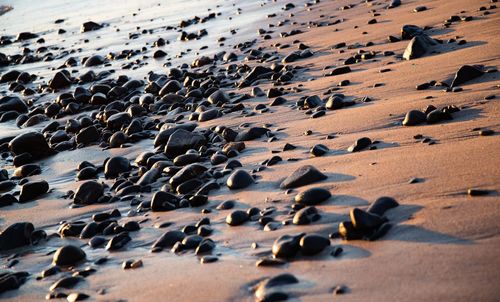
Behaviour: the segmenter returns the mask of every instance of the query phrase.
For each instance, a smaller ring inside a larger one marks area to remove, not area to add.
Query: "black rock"
[[[321,203],[325,201],[331,197],[331,193],[327,190],[322,188],[312,188],[305,191],[301,192],[295,196],[295,202],[300,204],[307,205],[316,205]]]
[[[357,139],[355,143],[351,145],[348,149],[349,152],[358,152],[369,147],[370,146],[372,142],[370,138],[366,137],[362,137],[364,138]]]
[[[331,76],[339,75],[348,73],[352,71],[350,67],[348,66],[344,66],[342,67],[338,67],[332,70],[331,71],[328,75]]]
[[[21,192],[19,198],[19,202],[22,203],[27,202],[33,200],[43,194],[47,193],[49,189],[49,186],[47,182],[43,180],[39,180],[41,181],[36,181],[28,182],[21,187]]]
[[[33,224],[29,222],[18,222],[20,223],[15,223],[9,226],[3,230],[0,234],[0,251],[13,249],[16,248],[28,245],[31,243],[31,236],[34,230]]]
[[[236,210],[229,214],[226,218],[226,223],[231,226],[237,226],[242,224],[248,220],[249,218],[249,216],[247,212],[240,210]]]
[[[164,234],[158,239],[156,240],[152,246],[152,250],[154,251],[159,250],[166,248],[171,248],[173,247],[175,243],[182,241],[186,236],[187,235],[183,232],[179,231],[169,231]]]
[[[49,155],[54,154],[54,150],[50,148],[42,134],[38,132],[27,132],[19,135],[12,139],[9,144],[9,148],[12,153],[16,155],[27,153],[31,155],[33,159],[39,159],[45,157]]]
[[[106,246],[106,250],[111,251],[120,249],[124,247],[131,239],[127,232],[123,232],[111,238],[108,242]]]
[[[212,104],[226,103],[230,100],[228,95],[222,90],[219,89],[214,92],[208,97],[208,101]]]
[[[248,141],[253,140],[259,138],[268,132],[269,132],[269,129],[260,127],[253,127],[249,129],[241,132],[237,134],[236,138],[233,140],[236,142]]]
[[[49,82],[48,84],[51,89],[56,90],[64,88],[69,86],[73,83],[72,82],[70,78],[69,75],[68,75],[62,71],[58,71],[54,76]]]
[[[61,266],[72,266],[85,259],[86,255],[84,251],[80,248],[74,245],[65,245],[56,251],[53,257],[53,264]]]
[[[322,173],[312,166],[308,165],[303,166],[296,170],[281,183],[280,188],[283,189],[287,189],[294,188],[310,184],[319,181],[324,180],[328,177]]]
[[[413,25],[404,25],[401,30],[401,38],[404,40],[409,40],[416,36],[423,34],[425,32],[420,27]]]
[[[151,203],[151,209],[153,212],[164,211],[169,211],[174,210],[176,209],[176,205],[179,201],[178,197],[170,193],[161,191],[158,191],[153,195]]]
[[[272,253],[275,258],[290,258],[294,257],[300,248],[300,240],[306,233],[301,233],[296,235],[283,235],[277,238],[274,242],[272,248]]]
[[[92,204],[97,202],[99,198],[103,195],[104,191],[104,186],[96,181],[88,181],[81,184],[76,191],[74,197],[74,204]]]
[[[105,164],[104,169],[105,177],[108,178],[116,178],[119,174],[123,173],[128,172],[132,169],[131,168],[129,160],[125,158],[120,156],[116,156],[109,159]]]
[[[72,276],[68,277],[65,277],[61,279],[60,279],[50,286],[50,291],[54,291],[60,288],[65,288],[67,289],[75,287],[80,282],[84,281],[84,278],[79,276]]]
[[[16,169],[13,174],[13,175],[17,177],[24,178],[30,176],[41,174],[41,169],[39,165],[37,164],[26,164],[16,168]]]
[[[322,144],[317,144],[313,146],[310,151],[311,155],[316,156],[314,157],[319,157],[324,155],[324,154],[328,153],[329,149],[328,147]]]
[[[99,55],[94,55],[88,58],[87,58],[84,64],[85,67],[91,67],[101,65],[103,64],[105,60],[104,57],[103,57]]]
[[[206,140],[204,136],[197,133],[195,133],[182,129],[178,129],[170,136],[165,147],[165,151],[166,155],[170,158],[174,158],[179,155],[184,154],[187,150],[192,149],[198,150],[202,146],[206,144]]]
[[[405,126],[412,126],[420,124],[426,122],[426,114],[418,110],[410,110],[406,115],[402,123],[404,127]]]
[[[227,180],[226,184],[227,184],[228,188],[233,190],[236,189],[240,189],[245,188],[254,183],[254,179],[253,178],[249,173],[244,170],[238,169],[231,174]]]
[[[293,224],[298,225],[305,225],[318,220],[320,216],[316,207],[312,206],[307,206],[309,207],[302,208],[301,210],[297,211],[293,218]]]
[[[255,293],[256,301],[267,301],[265,302],[283,301],[288,300],[289,296],[286,292],[279,290],[281,286],[288,286],[294,284],[299,283],[299,281],[296,277],[291,274],[287,273],[282,274],[278,275],[271,278],[267,278],[260,282],[254,287]]]
[[[457,86],[481,76],[485,73],[484,72],[475,66],[465,65],[460,67],[460,68],[456,73],[451,85],[451,87],[453,87]]]
[[[0,112],[15,111],[19,113],[24,113],[28,112],[28,107],[25,102],[20,99],[19,97],[15,96],[5,96],[0,99]]]
[[[98,224],[95,222],[91,222],[87,224],[82,230],[79,237],[82,239],[88,239],[93,237],[97,234],[98,228]]]
[[[79,144],[83,144],[85,145],[94,142],[98,141],[100,137],[100,134],[96,127],[92,125],[82,129],[79,132],[76,136],[76,142]]]
[[[359,230],[367,230],[376,228],[383,224],[386,221],[378,215],[372,213],[366,212],[357,208],[355,208],[350,211],[350,215],[351,221],[354,227]]]
[[[386,197],[384,196],[379,198],[373,203],[370,206],[367,210],[367,212],[380,216],[382,216],[386,211],[390,209],[398,206],[399,204],[396,200],[390,197]]]
[[[102,28],[102,25],[96,23],[92,21],[88,21],[88,22],[83,23],[80,30],[82,33],[85,32],[97,30]]]
[[[18,202],[18,200],[12,194],[6,193],[8,194],[4,194],[0,195],[0,208],[2,207],[9,206],[13,204]]]
[[[114,114],[109,117],[106,122],[108,128],[112,130],[120,130],[129,124],[131,123],[132,117],[128,112],[120,112],[115,114]]]
[[[422,57],[423,56],[430,51],[431,47],[437,44],[434,40],[425,34],[421,34],[413,37],[407,46],[403,54],[403,59],[410,60]]]
[[[330,241],[329,238],[316,234],[307,234],[301,238],[299,243],[300,247],[300,250],[303,255],[314,255],[319,253],[323,250],[328,246],[330,245]]]
[[[330,96],[326,103],[325,107],[330,110],[334,110],[343,108],[344,106],[344,102],[342,98],[338,96],[333,95],[331,96]]]

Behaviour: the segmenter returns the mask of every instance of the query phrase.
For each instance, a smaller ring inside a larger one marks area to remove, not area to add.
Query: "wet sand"
[[[37,12],[20,4],[0,18],[3,36],[30,30],[46,40],[38,46],[35,39],[2,46],[0,52],[13,55],[21,52],[24,43],[33,50],[41,46],[82,50],[58,59],[0,67],[0,75],[14,69],[39,76],[29,87],[49,81],[70,56],[78,57],[75,76],[89,70],[95,71],[116,70],[107,78],[116,79],[120,75],[145,80],[149,72],[166,74],[169,68],[189,64],[202,55],[211,56],[223,50],[237,54],[237,60],[232,62],[217,61],[212,71],[230,79],[223,71],[230,64],[269,67],[297,49],[296,39],[310,48],[314,55],[284,64],[297,67],[291,80],[283,84],[267,79],[253,84],[265,91],[273,87],[285,88],[285,105],[268,106],[274,98],[262,96],[243,99],[246,114],[232,112],[208,121],[199,122],[196,131],[222,125],[242,132],[242,123],[269,128],[276,139],[271,141],[265,136],[245,142],[246,148],[235,157],[247,172],[265,166],[254,173],[255,183],[243,189],[231,191],[226,185],[227,175],[217,180],[221,188],[210,191],[207,204],[164,212],[135,212],[129,201],[73,207],[73,199],[63,197],[68,190],[76,191],[83,181],[76,181],[78,163],[85,160],[99,167],[109,157],[123,156],[133,162],[141,152],[155,151],[153,141],[159,129],[150,130],[151,137],[134,142],[125,148],[111,148],[95,143],[37,160],[42,173],[27,179],[48,181],[50,191],[32,201],[0,208],[0,230],[16,222],[28,221],[49,236],[37,244],[0,252],[4,268],[13,258],[20,261],[8,270],[31,274],[20,288],[0,293],[2,299],[20,301],[43,300],[55,280],[71,275],[71,271],[36,280],[37,274],[51,266],[53,252],[62,245],[73,244],[83,248],[87,259],[76,266],[76,271],[91,266],[97,270],[74,288],[61,291],[86,293],[92,300],[117,301],[250,301],[258,299],[251,288],[255,281],[285,273],[294,275],[300,282],[277,288],[296,301],[364,300],[431,301],[495,301],[498,294],[496,281],[499,277],[500,184],[498,72],[487,73],[461,85],[462,92],[446,92],[444,86],[418,90],[414,86],[433,80],[449,82],[462,65],[482,65],[482,70],[493,70],[499,67],[498,8],[479,10],[497,4],[486,1],[455,1],[404,1],[399,7],[387,9],[388,1],[371,2],[327,1],[305,6],[305,1],[294,2],[295,8],[285,11],[281,9],[287,2],[260,2],[226,1],[177,3],[168,8],[157,7],[155,2],[137,4],[125,1],[119,8],[114,4],[81,4],[61,15],[65,3],[45,4]],[[56,235],[61,221],[91,221],[91,215],[119,208],[119,225],[129,221],[140,222],[141,230],[130,233],[131,241],[118,251],[88,247],[88,240]],[[349,212],[356,207],[364,210],[382,195],[394,198],[400,204],[384,214],[393,227],[376,241],[339,239],[339,223],[349,220]],[[192,250],[152,253],[151,246],[165,232],[193,225],[203,217],[210,218],[216,263],[202,263]],[[256,267],[256,261],[263,257],[270,257],[273,244],[278,237],[302,232],[331,237],[329,246],[314,256],[297,255],[274,267]],[[400,58],[410,40],[389,43],[387,35],[400,36],[402,25],[431,26],[424,32],[432,38],[444,41],[422,57],[410,60]],[[326,189],[333,195],[316,206],[320,219],[305,225],[293,225],[290,211],[297,193],[317,187]],[[325,115],[314,119],[295,103],[305,96],[329,97],[332,93],[342,93],[356,104],[337,110],[325,110]],[[408,127],[401,124],[409,110],[421,110],[432,104],[439,109],[452,104],[461,110],[451,114],[454,119]],[[252,219],[238,226],[227,226],[226,217],[235,210],[246,210],[252,207],[275,209],[270,215],[278,223],[275,231],[264,231],[262,225]],[[280,182],[303,165],[313,165],[328,178],[287,192],[280,188]],[[209,34],[196,40],[178,41],[179,31],[163,28],[189,18],[209,15],[208,9],[222,14],[216,18],[182,29],[191,33],[205,28]],[[80,59],[95,54],[103,55],[143,47],[147,49],[129,59],[108,60],[108,64],[90,68],[82,66]],[[35,106],[52,101],[61,93],[74,91],[76,84],[57,91],[37,91],[33,97],[10,91],[8,82],[0,85],[2,96],[20,95],[23,100],[36,98]],[[31,127],[17,128],[13,120],[0,124],[0,139],[42,129],[54,118]],[[374,57],[349,65],[352,72],[333,76],[323,76],[360,51],[374,52]],[[259,49],[276,57],[276,61],[246,58],[249,53],[233,45],[257,39],[249,49]],[[148,201],[169,179],[166,173],[150,186],[152,191],[132,194],[142,202]],[[360,152],[347,152],[348,147],[361,137],[369,137],[374,144]],[[239,77],[220,89],[240,95],[251,94],[252,87],[237,88],[232,82],[240,82]],[[106,24],[102,29],[80,34],[80,24],[90,20]],[[175,118],[180,113],[149,111],[146,116],[162,121]],[[324,144],[329,150],[323,156],[313,157],[308,150],[316,144]],[[123,270],[121,264],[128,259],[143,260],[142,268]],[[472,16],[471,22],[455,21],[446,27],[442,23],[452,15]],[[12,153],[0,161],[11,177],[14,170]],[[217,206],[227,200],[236,200],[235,209],[219,210]],[[277,154],[284,160],[269,167],[261,163]],[[470,188],[486,190],[485,196],[471,196],[467,193]],[[162,47],[151,47],[160,36],[171,43]],[[296,149],[272,154],[286,143],[294,145]],[[153,54],[158,48],[166,52],[166,58],[152,59]],[[98,109],[60,117],[62,123],[83,113],[88,114]],[[298,29],[303,33],[281,38],[280,33]],[[270,40],[256,32],[260,28],[272,31]],[[112,186],[116,179],[106,179],[100,172],[98,180]],[[109,260],[102,266],[93,263],[105,255]],[[478,132],[485,129],[493,130],[493,135],[483,136]],[[344,294],[334,294],[336,286],[342,286]],[[343,251],[337,257],[331,255],[339,246]],[[416,6],[425,6],[428,10],[413,12]],[[190,113],[187,109],[181,122],[187,122]],[[156,227],[165,221],[172,224],[164,228]],[[347,86],[337,86],[342,80],[350,80]],[[253,109],[265,103],[267,111]],[[130,33],[139,33],[137,39],[129,39]],[[58,17],[66,20],[60,24],[53,24]],[[227,37],[222,47],[216,40]],[[342,42],[351,47],[332,47]],[[153,33],[141,33],[142,29],[152,29]],[[290,46],[278,50],[277,43]],[[108,187],[105,194],[117,195]],[[33,24],[19,21],[32,18]],[[453,38],[467,43],[448,42]],[[383,51],[393,51],[394,55],[384,55]],[[206,65],[193,71],[208,70]],[[55,56],[63,50],[52,49]],[[68,31],[58,35],[58,28]],[[129,62],[133,68],[122,69]],[[18,185],[9,192],[20,191]],[[202,164],[211,167],[210,160]],[[375,18],[376,24],[366,23]]]

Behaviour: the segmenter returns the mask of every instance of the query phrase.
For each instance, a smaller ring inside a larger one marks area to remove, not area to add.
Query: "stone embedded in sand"
[[[318,212],[317,208],[313,206],[308,206],[297,211],[293,218],[293,224],[298,225],[304,225],[309,224],[320,219],[321,216]]]
[[[98,248],[102,246],[106,242],[106,238],[105,238],[101,236],[95,236],[91,238],[88,243],[91,248]]]
[[[82,239],[88,239],[94,237],[98,232],[98,224],[95,222],[90,222],[84,227],[80,233],[79,238]]]
[[[309,165],[305,165],[307,166],[303,166],[296,170],[281,183],[280,188],[283,189],[287,189],[294,188],[310,184],[319,181],[324,180],[328,177],[322,173],[314,167]]]
[[[24,113],[28,112],[28,107],[25,102],[20,99],[19,97],[15,96],[5,96],[1,98],[0,99],[0,112],[15,111],[19,113]]]
[[[119,130],[130,123],[132,119],[132,116],[127,112],[120,112],[112,115],[107,119],[106,124],[107,122],[107,127],[112,130]]]
[[[335,95],[331,95],[333,96],[330,96],[326,103],[325,107],[330,110],[335,110],[340,109],[344,107],[344,103],[343,98],[340,97]]]
[[[267,301],[271,302],[276,301],[283,301],[288,300],[288,294],[280,290],[280,287],[298,283],[299,281],[296,277],[288,273],[284,273],[271,278],[267,278],[257,284],[254,288],[256,301]]]
[[[168,55],[167,54],[167,53],[162,50],[158,50],[154,52],[153,57],[153,58],[157,59],[158,58],[162,58]]]
[[[170,158],[174,158],[179,155],[184,154],[187,150],[192,149],[198,150],[202,146],[206,144],[206,140],[204,136],[200,134],[191,132],[183,129],[178,129],[172,134],[170,136],[165,146],[165,150],[166,155]]]
[[[72,82],[69,75],[62,71],[58,71],[51,80],[50,80],[48,84],[51,89],[56,90],[64,88],[69,86],[73,83]]]
[[[74,197],[74,204],[91,204],[96,203],[99,198],[103,195],[104,191],[104,186],[96,181],[87,181],[80,185],[76,191]]]
[[[328,152],[329,150],[330,149],[326,146],[322,144],[315,144],[310,150],[310,154],[316,157],[318,157],[322,156]]]
[[[15,223],[9,226],[3,230],[0,234],[0,251],[12,249],[24,246],[31,244],[31,236],[34,230],[33,224],[29,222],[18,222],[20,223]]]
[[[25,183],[21,188],[21,190],[19,198],[19,202],[22,203],[27,202],[33,200],[43,194],[47,193],[49,189],[49,186],[47,182],[43,180],[39,180],[41,181],[34,181]]]
[[[307,234],[301,238],[299,243],[300,247],[300,250],[303,255],[314,255],[319,253],[325,249],[326,247],[330,245],[330,240],[326,237],[316,234]]]
[[[209,102],[212,104],[227,103],[230,99],[228,95],[222,90],[219,89],[212,93],[208,98],[208,102]]]
[[[76,142],[79,144],[88,144],[96,141],[100,138],[100,134],[96,127],[92,125],[82,129],[79,132],[76,136]]]
[[[412,126],[420,124],[426,122],[426,114],[418,110],[411,110],[406,114],[404,119],[402,123],[403,126]]]
[[[358,152],[369,147],[370,146],[372,142],[370,138],[366,137],[362,137],[364,138],[357,139],[355,143],[351,145],[348,149],[349,152]]]
[[[36,164],[25,164],[15,169],[13,176],[19,177],[20,178],[24,178],[30,176],[41,174],[41,170],[40,165]]]
[[[163,234],[160,238],[156,240],[152,246],[152,250],[155,251],[161,250],[164,248],[171,248],[175,245],[174,244],[181,241],[186,237],[186,233],[179,231],[175,230],[173,231],[169,231]]]
[[[196,249],[195,252],[196,255],[200,255],[204,254],[209,253],[215,248],[215,243],[212,239],[208,238],[207,238],[200,242],[200,243]]]
[[[283,235],[277,238],[274,242],[272,248],[272,253],[275,258],[290,258],[294,256],[299,251],[300,247],[299,243],[301,238],[305,235],[305,233],[301,233],[296,235]]]
[[[167,192],[159,191],[153,195],[151,203],[151,209],[153,212],[164,211],[169,211],[174,210],[176,209],[176,205],[179,201],[179,198],[173,194]]]
[[[453,87],[457,86],[481,76],[485,73],[484,72],[478,68],[474,66],[466,65],[462,65],[456,73],[452,82],[451,87]]]
[[[348,73],[352,71],[350,67],[348,66],[344,66],[342,67],[338,67],[332,70],[327,74],[328,76],[332,76],[344,74]]]
[[[370,206],[367,210],[367,212],[381,216],[388,210],[395,207],[399,206],[399,204],[394,198],[384,196],[379,198],[373,203]]]
[[[419,6],[415,7],[413,11],[416,12],[421,12],[427,10],[427,7],[425,6]]]
[[[426,120],[428,124],[435,124],[440,122],[444,120],[448,120],[452,118],[450,113],[446,112],[441,111],[443,110],[436,109],[434,110],[433,110],[427,114]]]
[[[104,173],[106,178],[115,178],[120,175],[119,174],[123,173],[128,172],[132,169],[131,168],[129,160],[124,157],[118,156],[110,158],[108,161],[106,161],[104,168]]]
[[[65,245],[56,251],[53,257],[53,264],[61,266],[72,266],[85,259],[86,258],[86,254],[81,248],[74,245]]]
[[[350,215],[351,221],[354,227],[359,230],[367,230],[376,228],[383,224],[386,221],[378,215],[361,210],[357,208],[355,208],[350,211]]]
[[[404,25],[401,30],[401,36],[402,40],[409,40],[418,35],[420,35],[424,33],[423,29],[420,28],[420,27],[413,25]]]
[[[390,9],[398,7],[401,5],[401,0],[392,0],[388,7]]]
[[[365,233],[361,230],[356,229],[353,225],[351,221],[345,221],[340,223],[338,227],[340,236],[344,239],[347,240],[358,240],[363,238]]]
[[[20,41],[32,39],[38,37],[38,35],[30,32],[22,32],[17,35],[16,40]]]
[[[9,206],[13,204],[18,202],[18,200],[11,194],[8,193],[0,195],[0,208],[2,207]]]
[[[264,267],[279,266],[284,265],[288,262],[286,262],[280,259],[271,258],[267,257],[265,257],[260,259],[256,262],[256,266],[259,267]]]
[[[120,249],[124,247],[131,239],[127,232],[124,232],[117,235],[116,235],[109,240],[106,246],[106,250],[111,251]]]
[[[242,224],[248,220],[249,218],[249,216],[247,212],[240,210],[236,210],[229,214],[226,218],[226,223],[231,226],[237,226]]]
[[[217,206],[217,209],[220,210],[226,210],[234,208],[235,204],[236,203],[232,200],[226,200]]]
[[[201,112],[199,115],[198,120],[200,122],[208,121],[216,118],[220,116],[221,114],[219,110],[215,108]]]
[[[244,170],[239,169],[235,171],[228,178],[226,183],[229,189],[240,189],[245,188],[254,183],[254,179],[253,178],[249,173]]]
[[[169,182],[172,188],[172,189],[176,189],[179,185],[189,180],[197,177],[206,171],[207,171],[207,167],[201,164],[195,163],[194,163],[184,167],[178,171],[177,171],[175,175],[170,178]]]
[[[25,153],[29,154],[35,159],[39,159],[54,153],[54,151],[50,148],[42,134],[38,132],[29,132],[18,135],[10,141],[9,146],[10,151],[15,155],[19,155]]]
[[[161,96],[165,96],[170,93],[175,93],[182,89],[183,88],[181,83],[179,81],[175,80],[168,80],[170,81],[166,82],[159,92],[160,97]]]
[[[50,290],[50,291],[54,291],[60,288],[65,288],[67,289],[75,287],[80,282],[84,281],[84,278],[79,276],[72,276],[68,277],[65,277],[61,279],[60,279],[51,285]]]
[[[21,285],[25,283],[29,274],[30,273],[22,271],[20,272],[14,272],[4,271],[6,272],[2,272],[0,280],[0,294],[7,291],[12,290],[18,289]]]
[[[80,31],[83,33],[85,32],[97,30],[102,28],[102,25],[96,23],[92,21],[89,21],[82,24],[81,27]]]
[[[73,302],[86,300],[86,299],[90,298],[90,296],[84,293],[80,293],[74,292],[75,293],[70,293],[66,298],[68,302]]]
[[[91,67],[101,65],[104,63],[105,59],[105,58],[100,55],[92,55],[92,56],[86,59],[84,65],[84,67]]]
[[[430,48],[437,44],[434,40],[427,35],[422,33],[413,37],[407,46],[403,54],[403,59],[410,60],[422,57],[429,52]]]
[[[325,201],[331,197],[331,193],[327,190],[322,188],[312,188],[305,191],[301,192],[295,196],[295,202],[300,204],[309,205],[316,205],[321,203]]]
[[[270,131],[269,130],[269,129],[261,127],[253,127],[249,129],[238,133],[234,140],[235,142],[248,141],[253,140],[259,138],[263,135]]]

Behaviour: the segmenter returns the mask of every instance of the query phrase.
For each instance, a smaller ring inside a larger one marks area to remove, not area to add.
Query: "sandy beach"
[[[369,1],[281,1],[201,0],[179,1],[14,1],[0,1],[0,229],[0,300],[11,301],[94,301],[498,301],[500,272],[500,107],[499,103],[500,21],[496,0]]]

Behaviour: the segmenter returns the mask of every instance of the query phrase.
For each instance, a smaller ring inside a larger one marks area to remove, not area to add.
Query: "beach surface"
[[[500,79],[500,19],[496,1],[481,0],[435,1],[388,1],[223,1],[6,1],[13,8],[0,15],[0,117],[10,111],[13,117],[0,123],[0,167],[8,176],[0,175],[0,201],[12,196],[17,202],[0,206],[0,299],[7,301],[73,300],[75,292],[89,300],[106,301],[383,301],[498,301],[500,273]],[[53,267],[56,250],[69,244],[79,247],[86,256],[68,265],[58,265],[57,274],[40,277],[43,271]],[[193,144],[180,152],[170,150],[173,133],[155,146],[165,129],[196,124],[179,142]],[[303,185],[284,188],[282,184],[294,171],[310,164],[324,176],[323,180],[306,176]],[[28,234],[24,245],[8,248],[20,235],[6,235],[6,228],[21,221],[33,224],[35,232]],[[37,157],[34,150],[44,150],[44,144],[26,142],[17,147],[11,141],[33,131],[41,133],[52,153]],[[78,202],[75,194],[87,180],[100,185],[105,192],[87,202]],[[287,235],[299,235],[288,257],[276,254],[277,238]],[[95,221],[101,229],[91,236],[104,238],[102,246],[94,247],[80,233],[83,226]],[[356,209],[377,223],[343,233],[345,222],[363,224],[353,218]],[[19,202],[28,184],[44,180],[49,188],[24,202]],[[204,170],[172,186],[177,170],[190,165],[204,166]],[[367,208],[381,197],[389,197],[399,204],[377,215]],[[157,241],[164,233],[180,231],[196,244],[182,238],[160,248]],[[32,154],[24,165],[37,165],[39,171],[19,176],[21,148]],[[150,209],[158,192],[169,192],[173,208]],[[77,137],[88,126],[97,128],[98,137],[82,143]],[[422,43],[423,52],[407,61],[405,53],[410,43]],[[126,159],[126,168],[113,175],[108,158]],[[79,165],[86,160],[96,173],[87,179],[80,179]],[[109,241],[123,234],[130,239],[120,248],[105,248]],[[70,82],[57,87],[55,74],[67,69]],[[50,289],[60,278],[79,279],[64,287]],[[109,85],[103,101],[97,101],[98,83]],[[416,109],[424,117],[410,126],[408,113]],[[100,28],[82,33],[82,23],[94,21]],[[29,80],[4,76],[13,70],[28,74]],[[26,105],[20,107],[4,105],[16,96]],[[124,261],[141,260],[140,266],[124,269]],[[238,136],[252,128],[260,134],[242,139]],[[142,176],[156,169],[159,173],[146,182]],[[94,72],[92,81],[81,80],[83,73]],[[57,103],[56,113],[48,117],[48,106]],[[466,82],[455,74],[465,66]],[[76,96],[76,87],[84,87],[85,97]],[[295,197],[311,191],[311,201]],[[227,147],[237,141],[244,142],[244,148]],[[407,40],[404,25],[414,25]],[[17,36],[23,32],[37,35],[26,39]],[[93,56],[99,62],[95,65],[84,62]],[[200,240],[210,248],[200,252]],[[324,199],[315,189],[331,194]],[[282,274],[281,281],[265,282]],[[131,131],[134,120],[141,131]],[[255,79],[248,75],[256,70],[260,73]],[[64,226],[79,230],[64,233]],[[341,105],[331,107],[335,96]],[[127,230],[127,223],[141,229]],[[269,265],[256,265],[265,258]],[[239,165],[225,166],[234,159]],[[197,205],[196,197],[206,200]]]

